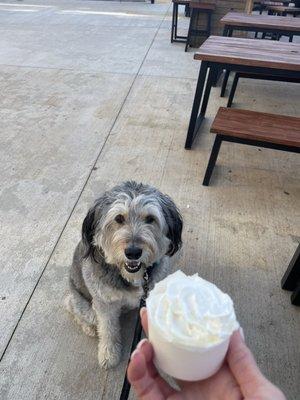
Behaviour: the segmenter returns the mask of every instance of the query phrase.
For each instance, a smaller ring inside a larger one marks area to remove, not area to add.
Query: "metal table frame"
[[[211,28],[212,14],[214,11],[214,9],[199,8],[195,8],[191,6],[190,5],[191,13],[190,22],[189,26],[187,39],[186,41],[185,52],[187,52],[188,48],[190,45],[191,37],[194,36],[204,36],[209,37],[211,33]],[[194,25],[196,20],[199,15],[200,14],[206,14],[206,28],[204,29],[193,28]]]
[[[221,71],[225,70],[246,73],[253,73],[257,74],[260,73],[266,75],[279,76],[289,78],[299,78],[299,71],[293,71],[281,69],[243,65],[232,64],[208,61],[202,61],[199,73],[190,119],[185,145],[185,149],[191,149],[194,140],[205,117],[207,107],[211,89]],[[208,70],[209,70],[207,81],[206,78]]]
[[[276,35],[280,35],[289,36],[289,42],[292,42],[294,34],[295,35],[300,35],[300,31],[299,30],[297,31],[280,29],[280,27],[276,28],[266,28],[254,26],[249,27],[245,26],[237,25],[227,25],[225,24],[223,32],[223,36],[226,36],[231,37],[233,33],[233,31],[244,31],[258,33],[267,33]]]
[[[253,74],[249,74],[237,72],[234,77],[229,95],[227,104],[227,108],[230,108],[232,105],[237,87],[239,79],[241,78],[252,79],[256,79],[270,81],[276,81],[287,82],[296,83],[300,84],[300,76],[296,79],[292,78],[288,78],[277,76],[276,77],[272,76],[259,75],[259,76]]]
[[[291,146],[264,141],[260,140],[240,138],[234,136],[224,135],[217,133],[215,139],[214,144],[211,152],[208,164],[206,170],[203,182],[202,184],[205,186],[209,186],[210,180],[217,160],[221,145],[223,141],[228,142],[266,148],[276,150],[284,151],[289,152],[300,153],[300,148],[295,146]]]
[[[177,35],[178,21],[178,6],[181,5],[187,6],[190,4],[185,0],[181,1],[183,2],[177,1],[178,2],[173,2],[172,23],[171,30],[171,43],[175,42],[186,43],[187,39],[187,36],[183,36]]]
[[[268,33],[278,35],[282,34],[286,36],[289,36],[289,42],[292,42],[293,38],[293,35],[300,35],[300,31],[290,31],[285,30],[285,31],[279,28],[274,29],[268,28],[259,28],[254,26],[252,27],[243,27],[239,25],[226,25],[225,23],[223,31],[223,36],[232,37],[232,35],[234,30],[255,32],[255,35],[260,32],[263,33]],[[224,75],[222,84],[221,89],[220,97],[224,97],[229,77],[231,71],[230,70],[226,70]],[[282,32],[280,31],[284,32],[286,33],[280,33]],[[259,79],[259,77],[256,78]],[[257,37],[256,35],[255,38]]]
[[[281,288],[293,292],[291,296],[291,303],[294,305],[300,306],[300,244],[299,244],[293,257],[289,265],[287,270],[281,280]]]

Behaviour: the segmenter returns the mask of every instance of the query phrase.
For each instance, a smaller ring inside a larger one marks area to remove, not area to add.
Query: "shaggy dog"
[[[108,368],[116,366],[121,359],[120,315],[123,310],[137,308],[143,293],[143,277],[146,270],[151,271],[149,278],[150,287],[168,274],[169,266],[169,258],[177,252],[181,245],[182,221],[181,215],[171,198],[150,186],[133,182],[126,182],[104,193],[95,203],[88,213],[84,220],[82,228],[82,238],[75,250],[70,273],[70,292],[65,300],[65,306],[82,328],[85,333],[91,336],[99,335],[98,358],[101,367]]]

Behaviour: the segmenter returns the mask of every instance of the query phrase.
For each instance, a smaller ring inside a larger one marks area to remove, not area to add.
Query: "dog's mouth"
[[[125,264],[125,268],[127,272],[131,273],[135,273],[139,271],[142,265],[142,263],[137,261],[126,261]]]

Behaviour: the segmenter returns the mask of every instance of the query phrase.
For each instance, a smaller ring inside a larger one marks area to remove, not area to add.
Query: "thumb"
[[[250,350],[246,345],[239,331],[236,331],[232,336],[230,343],[227,357],[227,361],[230,369],[236,380],[237,381],[244,396],[252,395],[254,389],[259,385],[265,381],[265,379],[263,375],[260,371],[252,354]]]

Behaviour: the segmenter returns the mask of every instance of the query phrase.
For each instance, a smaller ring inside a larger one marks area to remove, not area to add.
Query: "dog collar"
[[[156,261],[155,263],[154,263],[150,266],[146,268],[145,273],[149,275],[147,276],[150,277],[153,271],[153,270],[157,265]]]
[[[151,277],[154,268],[159,264],[156,262],[146,268],[143,274],[143,285],[144,295],[146,291],[148,295],[148,288],[144,287],[146,284],[148,287],[148,282]],[[132,287],[136,286],[122,276],[120,275],[121,280],[122,280],[124,285],[128,287]],[[147,297],[146,295],[145,299]]]
[[[146,269],[143,275],[143,286],[142,284],[143,290],[144,293],[143,293],[140,304],[140,308],[145,306],[146,304],[146,298],[148,297],[149,287],[148,282],[153,270],[157,265],[157,263],[154,263]]]

